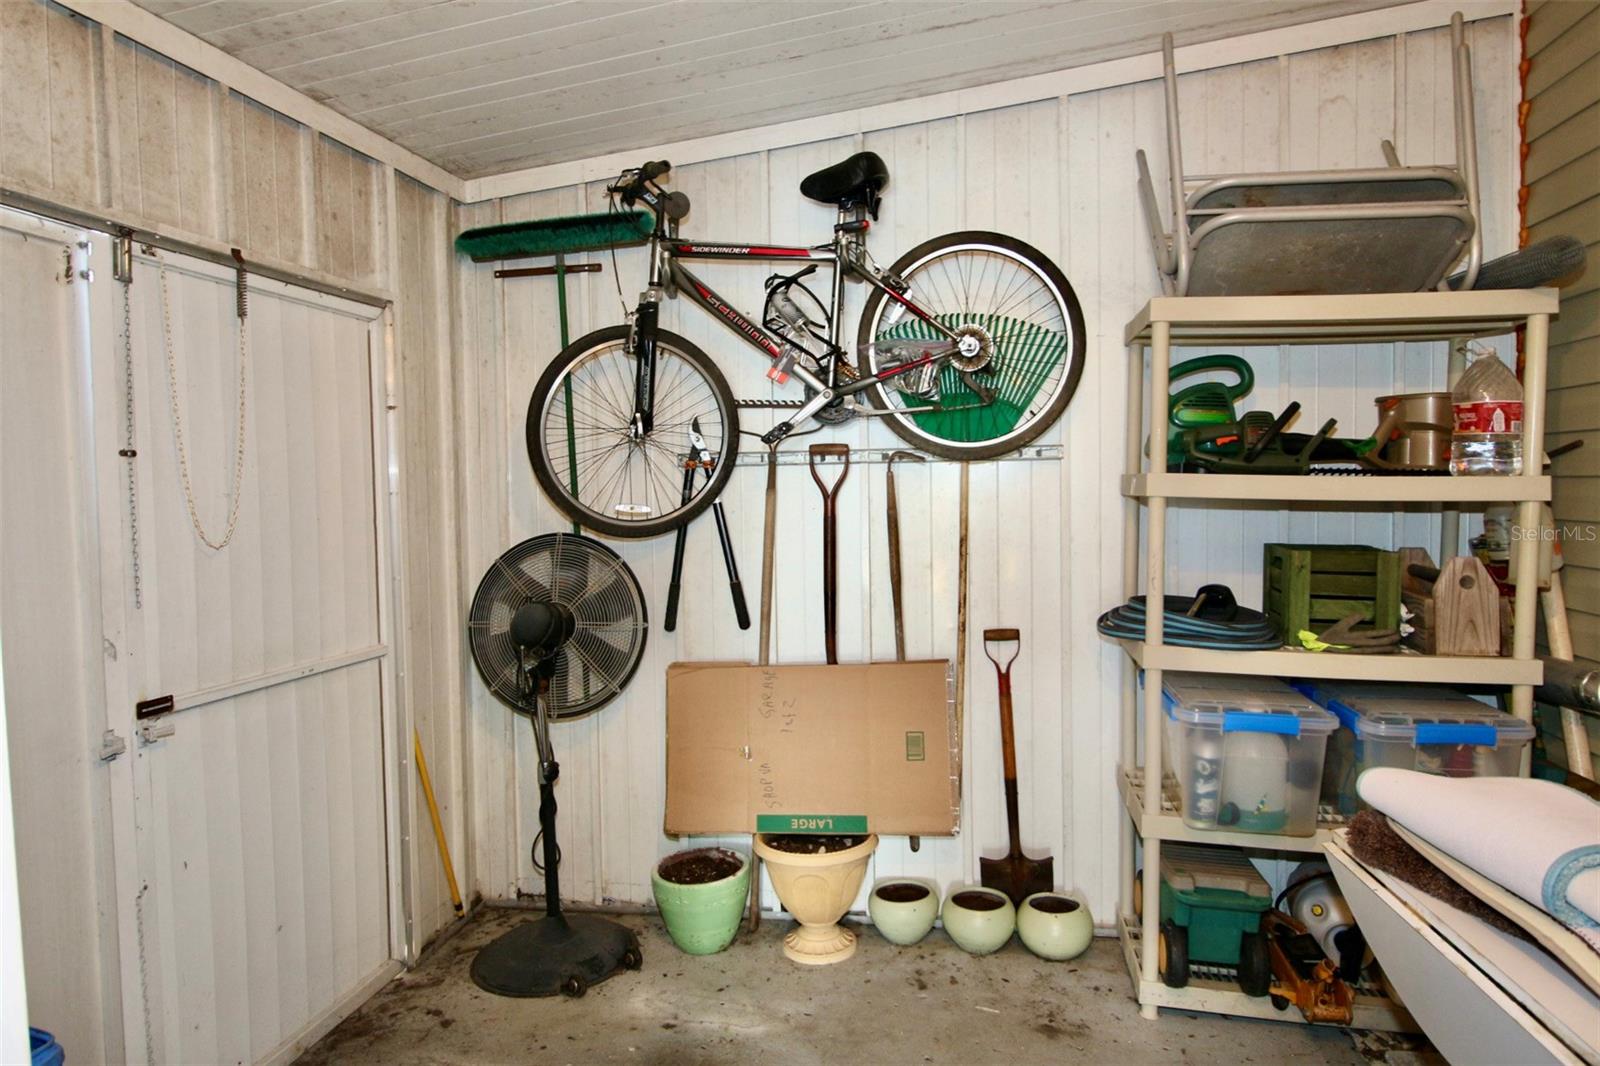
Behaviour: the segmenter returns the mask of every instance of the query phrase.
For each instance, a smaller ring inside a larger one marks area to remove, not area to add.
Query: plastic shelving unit
[[[1540,505],[1550,500],[1551,482],[1541,471],[1549,321],[1559,308],[1554,289],[1335,296],[1157,297],[1125,327],[1130,359],[1124,491],[1127,525],[1124,556],[1124,595],[1140,592],[1139,522],[1146,522],[1143,592],[1156,604],[1163,602],[1168,502],[1203,500],[1275,502],[1284,505],[1346,503],[1352,511],[1443,505],[1443,541],[1454,555],[1459,549],[1459,520],[1453,504],[1515,503],[1521,529],[1540,527]],[[1505,334],[1525,326],[1523,474],[1507,477],[1222,475],[1169,473],[1162,469],[1172,349],[1183,346],[1262,346],[1464,340]],[[1508,684],[1516,716],[1531,720],[1533,687],[1542,682],[1542,667],[1534,652],[1538,539],[1524,536],[1513,547],[1519,580],[1514,598],[1513,653],[1510,657],[1438,657],[1413,654],[1339,656],[1298,651],[1232,652],[1165,645],[1161,611],[1149,612],[1145,642],[1121,641],[1129,656],[1122,696],[1119,787],[1132,833],[1122,849],[1121,916],[1125,952],[1142,1015],[1153,1019],[1160,1007],[1299,1021],[1298,1011],[1276,1012],[1265,998],[1246,997],[1222,975],[1196,980],[1183,989],[1168,988],[1157,976],[1157,908],[1133,915],[1134,836],[1144,843],[1142,898],[1159,900],[1159,849],[1165,839],[1295,853],[1319,853],[1339,823],[1326,818],[1312,837],[1193,830],[1184,825],[1168,790],[1145,788],[1145,768],[1138,760],[1138,714],[1142,703],[1146,755],[1160,769],[1163,670],[1410,682]],[[1354,1023],[1358,1028],[1412,1028],[1408,1015],[1376,990],[1360,989]],[[1145,411],[1154,443],[1155,468],[1144,469]],[[1141,667],[1147,673],[1141,701],[1136,674]]]

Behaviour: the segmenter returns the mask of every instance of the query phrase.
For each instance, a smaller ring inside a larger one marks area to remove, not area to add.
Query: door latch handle
[[[99,751],[99,759],[103,762],[110,762],[127,751],[127,742],[113,730],[107,730],[103,733]]]
[[[150,745],[175,734],[175,723],[166,717],[144,721],[137,728],[137,733],[142,743],[146,745]]]

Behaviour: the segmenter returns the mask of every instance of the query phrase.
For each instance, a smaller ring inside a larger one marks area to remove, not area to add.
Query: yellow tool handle
[[[425,758],[419,732],[414,729],[414,751],[420,779],[425,796],[448,884],[455,913],[459,915],[464,914],[464,904],[460,893]]]

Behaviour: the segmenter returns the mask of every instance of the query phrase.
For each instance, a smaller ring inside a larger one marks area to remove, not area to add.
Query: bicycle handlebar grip
[[[671,164],[667,160],[646,162],[640,169],[640,181],[651,181],[667,173],[671,168]]]

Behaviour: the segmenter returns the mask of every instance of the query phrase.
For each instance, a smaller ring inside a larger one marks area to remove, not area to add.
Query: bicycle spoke
[[[551,392],[539,433],[541,453],[567,498],[583,511],[610,522],[658,521],[681,509],[683,463],[693,450],[689,431],[698,422],[715,464],[727,460],[729,450],[728,413],[711,383],[695,364],[665,344],[658,346],[652,431],[639,437],[632,426],[636,362],[619,340],[587,353],[573,361]],[[708,482],[697,478],[691,501],[704,493]],[[572,469],[577,473],[575,490],[567,484]]]
[[[963,374],[951,360],[936,361],[930,385],[934,399],[900,389],[929,378],[920,373],[878,385],[876,395],[891,411],[892,424],[910,429],[912,441],[920,438],[961,449],[987,447],[1010,439],[1022,443],[1042,432],[1041,418],[1053,418],[1077,377],[1083,355],[1075,346],[1079,321],[1070,305],[1070,289],[1065,290],[1026,252],[1000,244],[951,239],[947,245],[934,244],[923,258],[899,267],[916,304],[944,329],[978,335],[992,346],[978,369]],[[866,353],[872,370],[879,373],[897,361],[888,357],[892,340],[926,341],[935,332],[894,303],[880,297],[872,303],[874,318],[864,333],[873,340]],[[978,388],[990,398],[979,400]]]

